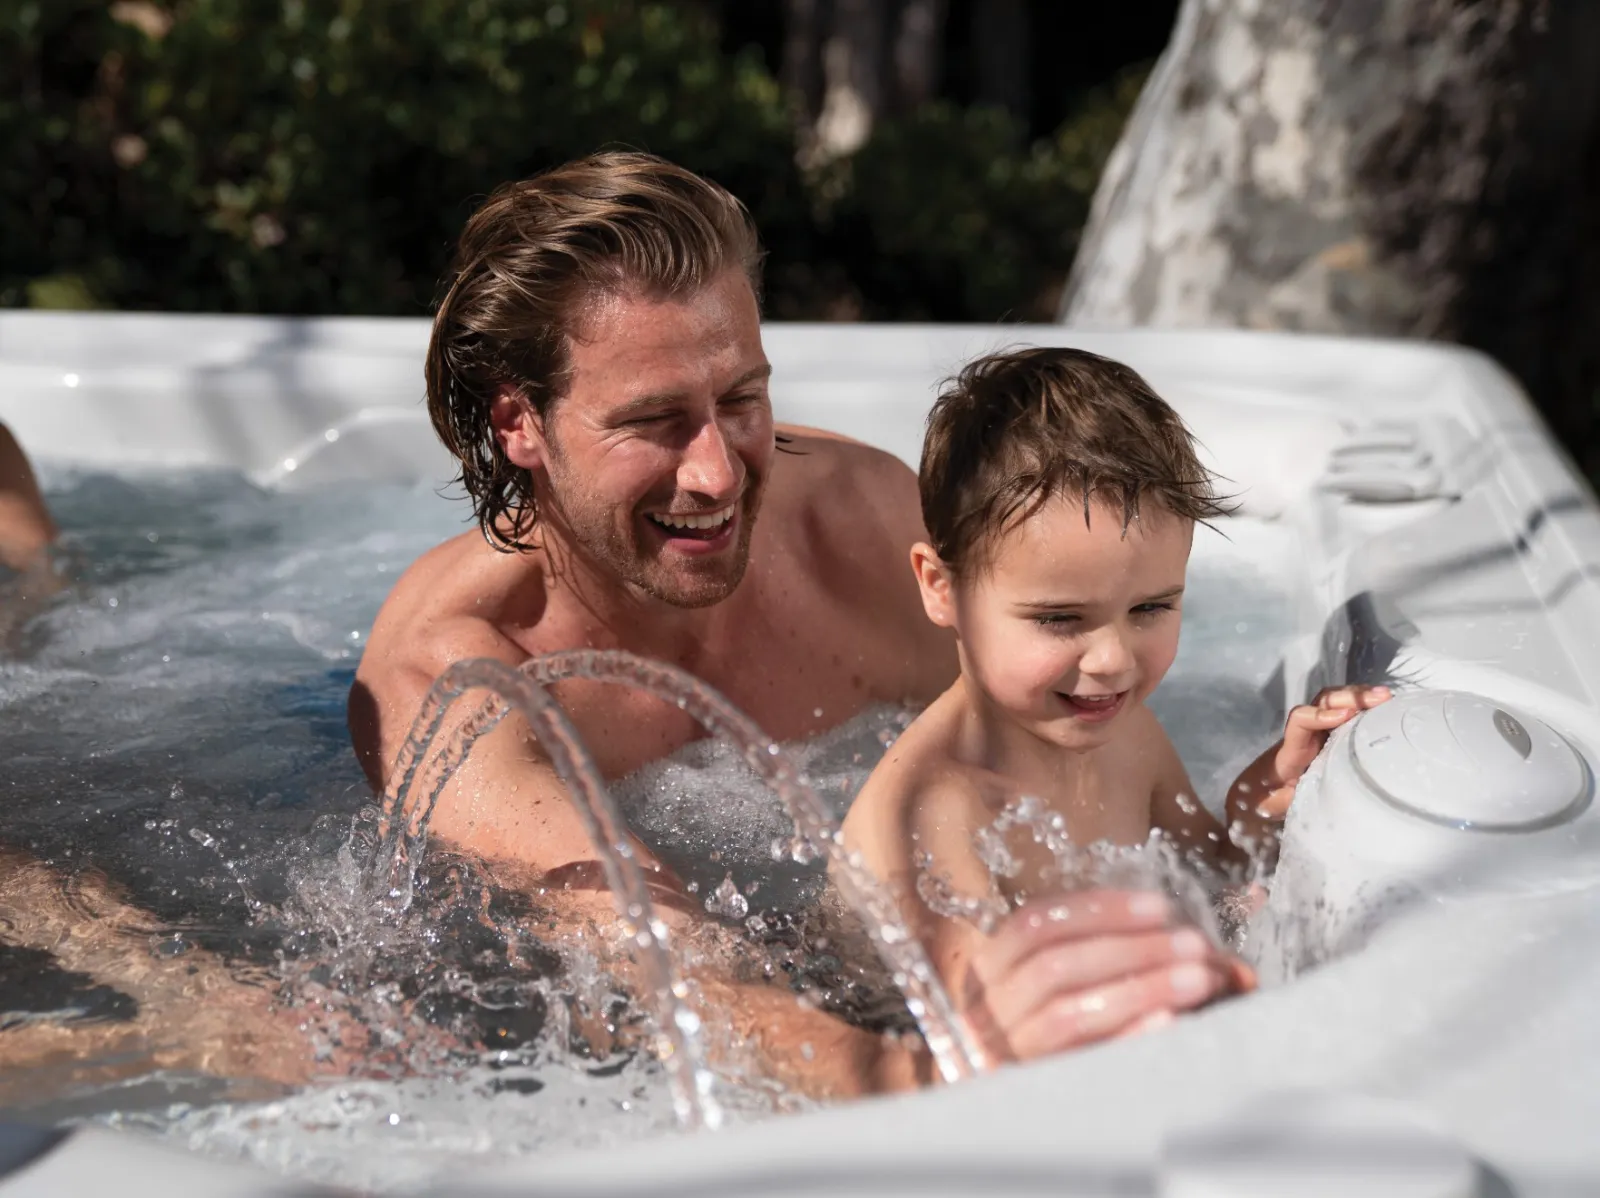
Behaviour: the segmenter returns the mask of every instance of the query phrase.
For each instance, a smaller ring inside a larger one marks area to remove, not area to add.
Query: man
[[[956,677],[954,645],[924,619],[906,555],[923,534],[914,475],[894,458],[839,436],[773,425],[758,309],[760,250],[747,212],[720,187],[652,156],[609,152],[498,190],[466,226],[427,355],[428,404],[436,429],[459,461],[480,527],[427,553],[401,578],[379,613],[351,695],[350,722],[356,750],[373,784],[382,788],[429,684],[454,661],[485,656],[515,666],[540,653],[573,648],[624,649],[680,665],[716,687],[779,740],[801,739],[841,723],[875,701],[926,704]],[[1031,1044],[1055,1051],[1163,1019],[1227,989],[1229,964],[1218,957],[1207,994],[1182,999],[1170,982],[1178,960],[1166,913],[1149,895],[1065,895],[1052,909],[1020,910],[993,935],[956,997],[996,1058],[1013,1056],[1010,1033],[1026,1024]],[[528,730],[509,720],[480,742],[436,807],[430,828],[440,838],[547,884],[596,878],[592,851],[570,799]],[[555,689],[606,777],[620,777],[700,736],[696,724],[674,705],[612,686],[574,681]],[[863,1085],[892,1085],[920,1072],[873,1060]]]

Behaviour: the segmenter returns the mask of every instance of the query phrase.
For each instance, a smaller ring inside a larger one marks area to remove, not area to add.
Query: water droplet
[[[709,913],[734,920],[743,920],[749,913],[749,903],[740,891],[729,873],[724,880],[705,901],[705,908]]]

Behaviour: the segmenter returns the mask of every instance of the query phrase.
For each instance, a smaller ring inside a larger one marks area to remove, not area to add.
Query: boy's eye
[[[1174,604],[1167,601],[1159,601],[1135,606],[1132,610],[1133,615],[1148,616],[1174,610]]]
[[[1067,628],[1081,621],[1081,617],[1074,613],[1054,612],[1036,613],[1032,618],[1035,623],[1042,627],[1048,627],[1060,629]]]

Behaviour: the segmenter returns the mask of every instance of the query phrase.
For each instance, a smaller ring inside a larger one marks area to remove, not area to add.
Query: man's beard
[[[639,522],[649,519],[634,510],[620,527],[615,519],[615,508],[591,493],[575,477],[552,461],[547,495],[540,497],[541,521],[556,524],[574,552],[581,557],[601,576],[609,575],[659,601],[675,607],[689,609],[711,606],[726,599],[736,590],[748,568],[752,533],[765,480],[753,474],[747,475],[745,488],[738,501],[737,543],[721,553],[700,557],[651,553],[640,544]],[[658,505],[681,511],[675,504]]]

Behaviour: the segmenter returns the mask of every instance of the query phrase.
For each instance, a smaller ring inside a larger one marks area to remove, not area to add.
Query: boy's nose
[[[681,490],[700,494],[712,499],[727,499],[737,493],[743,478],[742,465],[715,421],[707,421],[686,448],[677,472],[677,481]]]
[[[1079,661],[1079,672],[1101,678],[1119,678],[1131,673],[1135,665],[1135,659],[1124,637],[1115,628],[1103,628],[1094,635],[1086,651]]]

